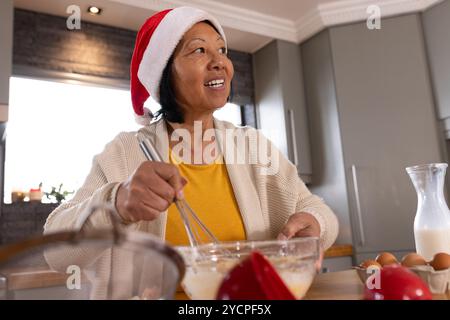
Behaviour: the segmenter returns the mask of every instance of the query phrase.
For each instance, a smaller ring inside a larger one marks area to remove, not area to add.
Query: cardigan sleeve
[[[298,178],[297,189],[297,194],[298,196],[295,211],[295,213],[308,213],[315,217],[320,226],[320,240],[321,246],[325,251],[334,243],[338,235],[339,225],[337,217],[330,208],[320,197],[311,193],[300,178]]]
[[[267,192],[267,202],[271,224],[271,232],[273,236],[278,234],[290,216],[295,213],[308,213],[315,217],[320,226],[320,241],[321,247],[325,250],[329,248],[337,238],[339,226],[337,217],[327,204],[321,198],[316,195],[312,194],[300,177],[297,170],[296,166],[292,163],[276,148],[274,144],[260,132],[258,139],[263,139],[268,146],[271,160],[265,165],[257,176],[259,182],[263,181]]]

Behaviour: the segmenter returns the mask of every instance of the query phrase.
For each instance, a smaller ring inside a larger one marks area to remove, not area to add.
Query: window
[[[75,190],[82,184],[90,169],[93,156],[102,151],[106,143],[113,139],[121,131],[131,131],[137,128],[130,104],[129,92],[125,90],[62,83],[56,82],[12,77],[10,84],[10,97],[9,120],[7,126],[5,170],[5,191],[4,202],[10,202],[10,194],[13,189],[27,190],[37,187],[41,181],[45,190],[63,183],[63,188],[67,190]]]
[[[219,119],[222,120],[228,121],[234,124],[239,126],[242,125],[242,122],[241,107],[235,104],[229,103],[227,103],[224,107],[216,111],[215,110],[214,116]]]
[[[12,189],[28,190],[37,187],[42,181],[44,190],[48,190],[53,186],[57,187],[62,183],[65,190],[75,190],[81,186],[91,167],[93,156],[101,152],[106,144],[122,131],[134,131],[140,127],[135,123],[128,90],[71,84],[59,82],[13,77],[10,82],[10,97],[9,120],[7,126],[4,201],[9,204]],[[241,125],[240,106],[228,104],[215,113],[216,117]],[[156,103],[150,101],[150,109],[154,110]]]

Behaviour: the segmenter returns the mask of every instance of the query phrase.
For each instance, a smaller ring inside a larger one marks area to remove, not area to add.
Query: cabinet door
[[[436,103],[438,114],[440,119],[445,119],[450,117],[450,92],[449,88],[450,80],[450,62],[449,58],[450,54],[450,25],[450,1],[444,1],[423,13],[423,20],[424,32],[432,78]]]
[[[279,61],[280,81],[283,100],[283,104],[285,111],[285,125],[288,144],[289,158],[297,167],[299,173],[306,182],[310,182],[312,173],[311,155],[309,136],[309,132],[304,89],[300,47],[296,44],[278,40],[277,43]]]
[[[417,202],[416,194],[404,167],[418,164],[442,161],[437,126],[429,80],[420,22],[418,15],[409,15],[390,19],[384,19],[382,29],[375,32],[368,30],[364,24],[356,24],[333,28],[330,33],[336,81],[336,89],[343,147],[343,151],[353,230],[357,240],[355,246],[358,253],[385,250],[400,251],[414,249],[413,224]]]
[[[0,122],[4,122],[8,120],[9,87],[9,80],[11,76],[12,70],[13,35],[13,0],[0,1],[0,37],[1,41],[0,50],[0,116]]]
[[[299,173],[306,182],[310,180],[312,172],[307,115],[305,105],[302,73],[300,59],[300,50],[299,45],[277,40],[261,49],[253,55],[253,59],[255,74],[255,101],[257,105],[259,124],[262,131],[290,161],[296,164]]]

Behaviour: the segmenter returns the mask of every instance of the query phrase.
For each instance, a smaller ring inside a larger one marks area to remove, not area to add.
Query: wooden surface
[[[327,250],[324,255],[325,258],[341,257],[348,256],[352,256],[353,254],[353,249],[352,245],[344,244],[340,245],[334,245]]]
[[[364,288],[355,270],[348,270],[346,271],[325,273],[323,274],[318,274],[314,280],[312,285],[304,299],[307,300],[359,300],[363,298],[363,290]]]
[[[61,273],[54,271],[50,270],[44,266],[39,268],[15,270],[9,271],[5,270],[0,273],[8,278],[8,288],[11,290],[17,290],[39,288],[43,288],[57,286],[65,286],[68,278],[70,274]],[[83,275],[81,279],[83,283],[83,281],[87,281]]]
[[[318,274],[314,280],[312,285],[304,299],[307,300],[359,300],[363,299],[363,293],[364,287],[355,270],[348,270],[344,271]],[[65,285],[66,280],[68,275],[43,269],[37,270],[16,272],[7,274],[9,281],[9,289],[14,290],[37,288]],[[437,300],[450,300],[450,291],[447,294],[433,295],[433,298]],[[182,292],[178,292],[176,298],[182,300],[187,298]]]
[[[34,288],[39,288],[65,285],[68,275],[47,270],[40,270],[42,271],[22,272],[18,272],[8,275],[8,288],[11,290],[29,289]]]
[[[326,273],[317,275],[311,287],[304,298],[306,300],[359,300],[363,299],[363,295],[364,287],[355,270],[347,270],[345,271]],[[450,292],[447,292],[447,294],[433,295],[433,299],[438,300],[450,300]]]

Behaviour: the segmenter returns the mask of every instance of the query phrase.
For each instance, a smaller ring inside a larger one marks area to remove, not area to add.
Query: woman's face
[[[231,82],[234,72],[232,63],[227,56],[225,42],[212,26],[204,22],[196,23],[189,31],[187,31],[175,50],[172,71],[172,76],[176,100],[186,114],[193,113],[197,114],[202,113],[211,113],[215,110],[225,105],[230,92]]]

